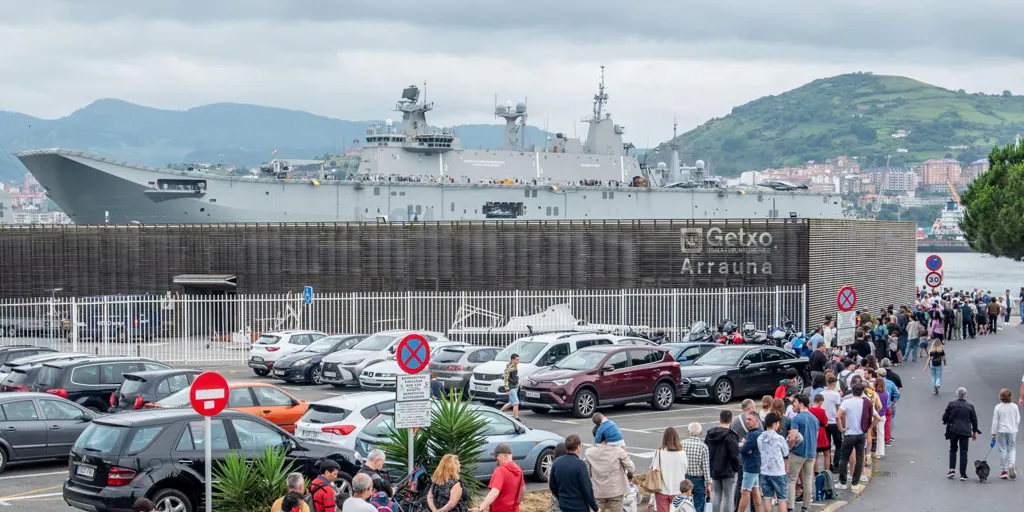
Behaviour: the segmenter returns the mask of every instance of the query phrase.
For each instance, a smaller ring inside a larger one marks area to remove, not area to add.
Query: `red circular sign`
[[[214,416],[224,410],[228,403],[229,391],[228,384],[224,377],[215,372],[204,372],[195,379],[190,388],[190,401],[193,409],[200,414],[206,416]]]
[[[853,287],[849,286],[844,286],[839,291],[837,295],[837,305],[840,311],[847,312],[852,310],[856,305],[856,299],[857,301],[856,293]]]
[[[411,374],[416,374],[428,367],[430,359],[430,350],[428,342],[426,338],[420,335],[414,333],[406,336],[400,341],[397,347],[397,362],[400,368],[405,372]]]

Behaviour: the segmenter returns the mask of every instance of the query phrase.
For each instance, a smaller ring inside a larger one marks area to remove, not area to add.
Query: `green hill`
[[[809,160],[821,161],[840,155],[860,157],[861,167],[885,165],[887,155],[891,155],[893,165],[914,163],[933,158],[949,157],[968,162],[984,157],[994,145],[1012,142],[1017,133],[1024,133],[1024,96],[1011,94],[991,95],[948,90],[903,77],[855,73],[818,80],[776,96],[768,96],[734,108],[728,116],[714,119],[658,147],[665,152],[671,142],[678,148],[683,161],[708,160],[715,174],[735,175],[743,171],[802,164]],[[891,137],[898,130],[908,130],[906,138]],[[904,147],[908,152],[897,152]]]

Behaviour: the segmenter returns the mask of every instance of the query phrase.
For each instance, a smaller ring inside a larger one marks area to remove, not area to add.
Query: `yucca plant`
[[[486,421],[474,412],[475,406],[462,400],[461,391],[452,389],[443,400],[435,400],[432,410],[430,427],[419,429],[413,439],[416,463],[424,459],[424,454],[431,460],[427,471],[431,475],[444,454],[455,454],[461,463],[461,483],[473,494],[477,494],[482,484],[473,476],[487,441],[485,435]],[[380,448],[385,453],[390,465],[405,472],[408,455],[408,434],[406,429],[396,429],[392,428],[386,441],[380,444]]]
[[[278,498],[284,495],[287,490],[286,477],[293,470],[294,465],[287,461],[285,451],[267,447],[261,455],[253,459],[251,465],[247,464],[247,459],[242,452],[229,452],[223,461],[215,461],[213,468],[213,507],[219,511],[232,512],[263,512]]]

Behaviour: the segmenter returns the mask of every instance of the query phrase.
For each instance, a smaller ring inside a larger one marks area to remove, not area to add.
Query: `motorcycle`
[[[737,324],[731,320],[726,319],[720,324],[718,329],[719,331],[715,341],[720,344],[742,344],[744,340],[743,335],[739,332]]]
[[[743,343],[752,344],[766,344],[768,341],[768,336],[766,331],[758,330],[753,322],[745,322],[742,332]]]
[[[682,339],[683,342],[705,343],[714,341],[714,337],[706,322],[702,321],[698,321],[693,323],[684,335]]]
[[[769,331],[768,338],[773,345],[784,348],[793,341],[797,334],[803,334],[801,333],[797,333],[794,322],[787,317],[783,317],[784,321],[782,326],[773,328],[769,325]]]

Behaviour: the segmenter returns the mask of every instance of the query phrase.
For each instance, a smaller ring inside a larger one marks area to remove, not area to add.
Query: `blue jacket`
[[[884,379],[886,386],[886,391],[889,395],[890,399],[890,403],[894,403],[900,401],[901,395],[897,387],[894,382],[887,378]]]
[[[597,431],[595,434],[595,445],[605,441],[611,443],[623,440],[623,436],[615,423],[609,419],[605,419],[598,427]]]
[[[759,474],[761,466],[760,452],[758,447],[757,440],[763,430],[759,428],[749,431],[746,435],[740,448],[743,472]]]
[[[598,511],[599,507],[594,497],[590,476],[586,464],[574,453],[567,453],[557,459],[551,467],[549,481],[549,490],[558,501],[558,508],[560,512],[589,512],[589,510]]]

